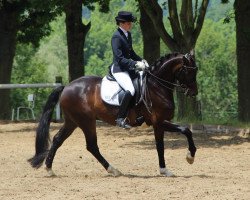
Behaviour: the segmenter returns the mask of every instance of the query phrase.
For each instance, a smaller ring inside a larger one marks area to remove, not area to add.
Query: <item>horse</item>
[[[36,132],[35,147],[35,155],[28,160],[33,168],[39,168],[45,160],[46,170],[51,177],[55,175],[52,169],[52,164],[57,150],[78,126],[85,135],[87,150],[97,159],[107,172],[114,176],[119,176],[123,174],[120,171],[111,165],[103,156],[100,151],[97,143],[96,124],[96,118],[114,126],[119,107],[107,104],[100,98],[100,90],[102,77],[96,76],[83,76],[73,81],[66,86],[60,86],[52,91],[44,107]],[[146,124],[153,127],[157,152],[158,154],[160,174],[164,176],[175,176],[166,166],[164,156],[164,132],[179,132],[187,137],[188,144],[188,151],[186,157],[187,162],[191,165],[194,161],[196,149],[192,136],[192,133],[189,128],[175,124],[171,122],[174,116],[174,111],[175,107],[174,102],[173,92],[175,88],[180,88],[188,96],[195,97],[198,92],[196,79],[197,67],[194,59],[190,54],[172,53],[161,57],[157,60],[149,67],[145,69],[143,80],[143,88],[141,96],[141,101],[130,108],[127,118],[131,126],[138,126],[137,117],[142,115]],[[59,100],[64,117],[64,123],[53,139],[51,146],[50,141],[49,128],[54,108]]]

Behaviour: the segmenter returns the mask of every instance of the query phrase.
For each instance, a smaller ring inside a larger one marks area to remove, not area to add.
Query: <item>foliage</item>
[[[95,75],[104,76],[108,71],[108,67],[112,62],[112,58],[111,39],[113,32],[116,30],[117,26],[115,22],[115,18],[119,10],[128,10],[132,12],[139,19],[139,14],[136,7],[134,6],[134,2],[130,1],[123,2],[119,0],[113,0],[110,5],[110,10],[113,11],[106,14],[101,13],[96,10],[92,12],[91,17],[91,25],[92,23],[91,29],[86,41],[85,47],[85,51],[86,67],[85,65],[86,75],[97,74]],[[135,23],[132,30],[133,42],[133,47],[137,54],[141,56],[143,51],[141,34],[139,23]]]
[[[18,45],[17,48],[17,56],[15,57],[15,61],[13,66],[13,70],[12,83],[26,84],[29,83],[39,83],[44,82],[45,79],[46,81],[46,73],[43,73],[46,71],[45,64],[41,62],[37,56],[36,55],[36,50],[30,45],[22,44],[24,45]],[[27,106],[28,102],[27,103],[27,98],[28,94],[35,94],[36,98],[35,103],[36,104],[35,109],[35,113],[40,113],[41,109],[48,94],[49,89],[40,89],[36,88],[34,89],[13,89],[11,93],[11,104],[13,109],[15,109],[19,106]]]
[[[196,57],[198,65],[200,68],[198,75],[200,98],[204,118],[214,118],[218,120],[235,118],[237,115],[237,72],[236,63],[235,30],[234,32],[235,24],[223,24],[223,21],[215,22],[210,20],[206,20],[199,40],[196,47]]]
[[[232,119],[235,119],[237,110],[237,94],[235,36],[235,25],[232,20],[229,24],[223,24],[223,19],[228,11],[220,12],[217,8],[218,4],[213,2],[208,9],[207,16],[196,46],[196,57],[199,68],[198,76],[199,88],[199,99],[201,103],[204,121],[213,119],[222,120],[226,123]],[[60,16],[53,22],[49,24],[53,31],[51,35],[43,39],[40,44],[40,47],[36,49],[29,45],[18,45],[13,72],[12,83],[54,82],[54,77],[59,75],[63,76],[63,80],[65,84],[68,82],[67,75],[68,68],[64,16]],[[85,62],[86,75],[95,75],[104,76],[108,70],[108,66],[112,63],[111,37],[116,28],[115,20],[114,19],[119,10],[130,10],[139,18],[139,14],[133,1],[128,1],[112,0],[110,4],[110,12],[105,14],[99,12],[99,6],[95,5],[97,9],[91,12],[90,16],[86,15],[84,20],[88,21],[91,20],[91,29],[86,39],[85,48]],[[37,114],[41,111],[42,105],[51,89],[41,89],[23,90],[13,90],[13,96],[12,103],[15,107],[25,100],[29,92],[34,92],[37,96]],[[133,41],[133,46],[136,52],[141,56],[143,51],[141,31],[137,22],[132,29]],[[168,48],[161,42],[161,55],[169,52]]]
[[[56,76],[62,76],[64,82],[68,83],[68,71],[67,50],[67,46],[65,28],[65,17],[66,16],[62,15],[50,24],[52,28],[53,31],[51,35],[43,40],[42,40],[39,48],[36,54],[37,57],[40,62],[44,64],[44,66],[47,70],[46,82],[54,82]]]
[[[53,31],[51,35],[43,40],[42,40],[39,48],[34,48],[34,46],[26,44],[17,44],[16,54],[13,66],[12,77],[11,83],[51,83],[55,82],[55,76],[62,76],[64,82],[68,83],[67,68],[67,52],[66,43],[65,26],[64,21],[65,17],[63,16],[56,18],[58,19],[50,24]],[[11,99],[11,104],[14,109],[21,105],[27,105],[27,97],[29,93],[33,93],[36,97],[35,104],[35,113],[39,114],[48,96],[52,89],[16,89],[12,90]]]
[[[56,16],[62,13],[62,7],[59,3],[57,6],[58,1],[44,0],[45,1],[33,0],[27,0],[23,1],[17,0],[0,0],[0,9],[4,9],[7,12],[15,12],[17,16],[18,22],[18,33],[17,38],[19,42],[26,43],[32,43],[37,46],[39,45],[39,40],[45,36],[49,35],[51,31],[51,27],[49,25],[50,22],[54,20]]]
[[[219,1],[210,1],[209,8],[207,9],[209,9],[207,13],[206,18],[212,19],[214,21],[219,21],[224,18],[228,18],[229,15],[230,17],[232,10],[233,12],[233,2],[231,1],[225,4],[226,3],[222,3]]]

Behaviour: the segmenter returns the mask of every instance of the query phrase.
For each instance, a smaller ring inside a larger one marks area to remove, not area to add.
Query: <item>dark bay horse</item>
[[[85,136],[87,149],[102,165],[107,171],[115,176],[121,175],[121,172],[110,165],[108,161],[103,157],[99,150],[97,142],[96,125],[96,119],[102,120],[110,124],[115,125],[116,116],[118,112],[118,108],[107,104],[101,99],[100,95],[101,77],[93,76],[85,76],[73,81],[69,85],[56,88],[50,95],[45,106],[36,132],[35,155],[29,161],[34,168],[39,168],[46,158],[45,164],[49,175],[54,175],[52,168],[53,160],[57,150],[78,126],[82,130]],[[173,91],[175,87],[179,87],[184,88],[186,95],[193,96],[198,94],[196,80],[197,68],[193,58],[188,54],[184,55],[179,53],[172,53],[158,59],[153,65],[146,69],[143,84],[142,101],[131,109],[128,114],[128,119],[131,126],[137,126],[136,117],[143,116],[147,125],[153,125],[156,144],[159,160],[160,174],[167,176],[174,176],[167,168],[165,164],[164,153],[164,131],[175,132],[179,132],[183,134],[187,137],[188,145],[188,152],[186,158],[188,163],[193,164],[196,151],[191,132],[188,128],[177,125],[170,122],[174,115],[174,104]],[[50,148],[49,128],[53,110],[59,99],[64,116],[64,124],[54,137]],[[178,79],[178,85],[176,82]]]

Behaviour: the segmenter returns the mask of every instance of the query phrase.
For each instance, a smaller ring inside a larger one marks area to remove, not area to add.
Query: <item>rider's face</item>
[[[131,30],[133,23],[131,22],[124,22],[119,24],[121,25],[121,26],[124,30],[129,31]]]

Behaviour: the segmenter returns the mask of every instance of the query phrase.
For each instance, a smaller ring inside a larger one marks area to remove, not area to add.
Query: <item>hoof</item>
[[[170,171],[166,168],[160,168],[160,174],[165,176],[168,177],[174,177],[175,175]]]
[[[194,157],[192,157],[190,151],[188,151],[186,157],[186,159],[189,164],[193,164],[194,162]]]
[[[113,168],[110,164],[107,170],[107,172],[111,174],[115,177],[118,177],[122,175],[122,173],[118,170],[114,168]]]
[[[49,177],[55,177],[56,175],[51,168],[46,168],[48,167],[45,168],[47,172]]]

